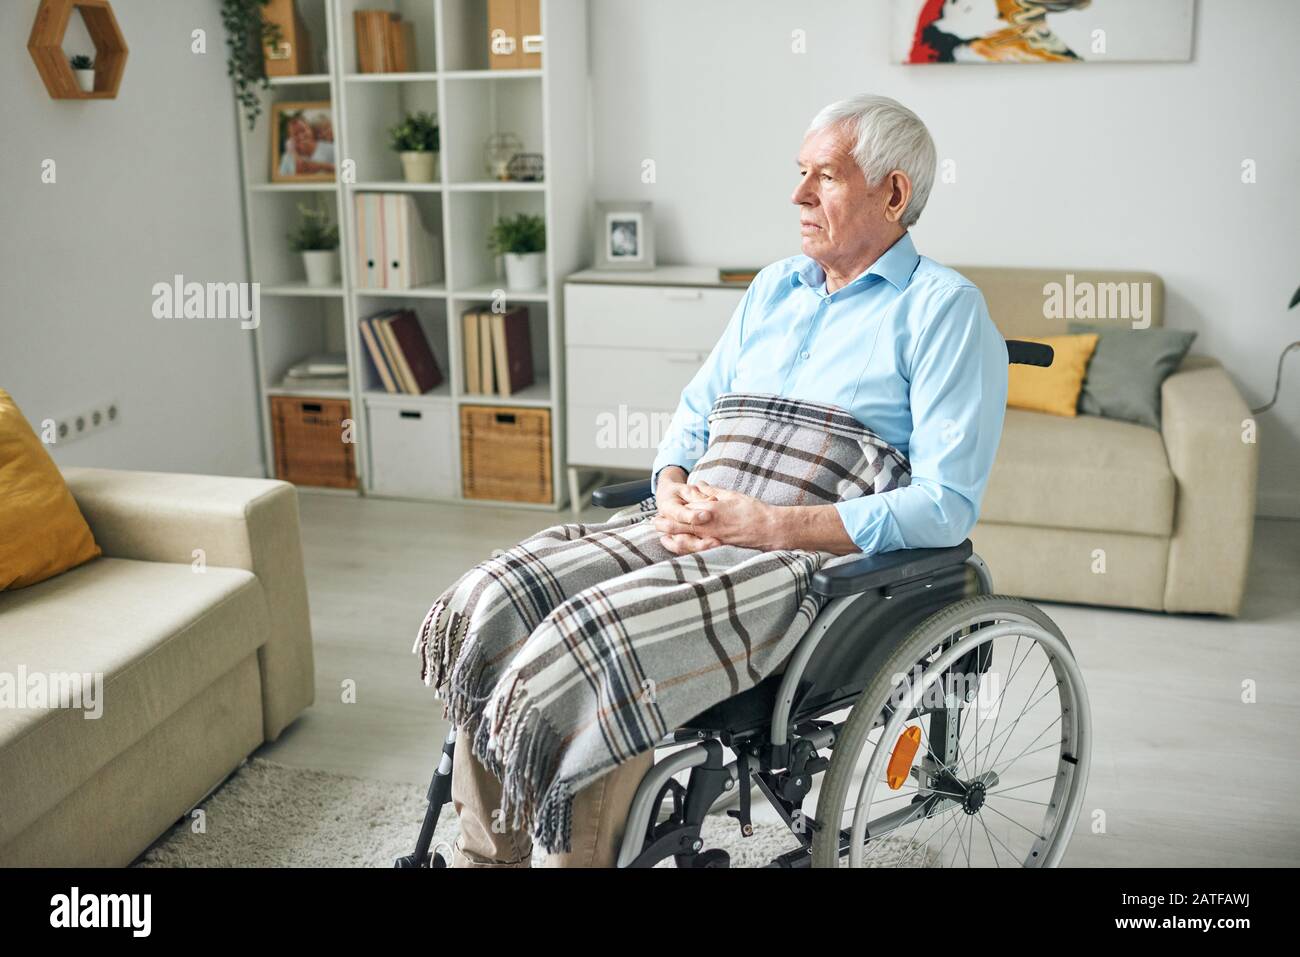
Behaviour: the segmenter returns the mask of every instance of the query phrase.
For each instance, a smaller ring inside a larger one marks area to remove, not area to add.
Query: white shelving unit
[[[502,70],[488,67],[487,0],[297,0],[321,59],[317,74],[273,79],[255,130],[240,124],[250,277],[262,286],[262,318],[255,337],[266,462],[273,463],[268,397],[301,392],[276,386],[288,366],[314,352],[345,352],[349,368],[349,390],[311,394],[351,400],[359,484],[362,494],[558,510],[565,505],[562,280],[587,262],[590,250],[587,101],[586,0],[540,0],[545,48],[542,69]],[[553,500],[544,504],[465,499],[460,493],[459,407],[478,404],[550,409]],[[353,195],[368,190],[412,194],[426,226],[440,238],[444,257],[444,282],[406,290],[359,289],[354,266]],[[459,316],[502,300],[528,306],[536,382],[510,397],[465,392]],[[336,183],[280,184],[270,182],[269,112],[273,101],[331,101],[340,169],[351,159],[356,179]],[[445,376],[445,382],[421,397],[388,394],[374,376],[358,332],[358,320],[384,309],[407,307],[417,314]],[[499,265],[487,248],[488,231],[497,218],[520,212],[544,215],[547,229],[546,286],[527,293],[506,293]],[[399,74],[358,74],[352,14],[359,9],[389,9],[414,25],[417,69]],[[340,225],[341,282],[329,288],[309,288],[286,238],[303,202],[325,202]],[[440,180],[425,185],[403,182],[399,157],[389,149],[387,130],[410,111],[437,112],[440,128]],[[536,184],[489,180],[483,148],[488,135],[513,132],[529,151],[543,154],[545,180]],[[421,481],[420,468],[431,470],[428,482]]]

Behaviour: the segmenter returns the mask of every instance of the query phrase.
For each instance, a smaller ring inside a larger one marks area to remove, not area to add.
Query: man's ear
[[[903,215],[909,203],[912,191],[912,185],[906,173],[901,170],[894,170],[886,176],[885,184],[887,191],[887,203],[885,209],[885,219],[890,222],[899,222]]]

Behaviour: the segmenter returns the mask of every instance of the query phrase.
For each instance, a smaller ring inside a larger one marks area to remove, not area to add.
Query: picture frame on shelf
[[[652,203],[645,201],[597,201],[595,209],[595,245],[594,268],[601,270],[649,270],[655,267],[653,212]]]
[[[329,100],[306,102],[276,102],[271,106],[271,181],[278,183],[309,182],[332,182],[336,179],[337,152],[332,105]]]

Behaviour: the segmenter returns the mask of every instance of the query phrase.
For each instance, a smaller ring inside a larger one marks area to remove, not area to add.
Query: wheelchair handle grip
[[[1052,347],[1043,343],[1030,342],[1022,340],[1008,339],[1006,343],[1009,363],[1045,367],[1051,366],[1054,358],[1054,351]]]

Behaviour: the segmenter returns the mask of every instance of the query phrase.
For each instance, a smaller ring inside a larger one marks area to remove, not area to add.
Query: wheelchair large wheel
[[[957,602],[926,619],[903,640],[859,698],[834,745],[833,759],[821,788],[813,846],[813,866],[990,866],[1057,866],[1065,852],[1080,810],[1089,770],[1091,735],[1089,706],[1080,670],[1061,631],[1045,613],[1028,602],[1004,596],[981,596]]]

